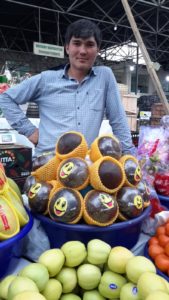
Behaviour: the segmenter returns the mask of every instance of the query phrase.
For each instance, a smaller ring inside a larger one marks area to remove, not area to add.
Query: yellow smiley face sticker
[[[141,180],[142,175],[140,166],[138,165],[135,171],[134,175],[134,179],[137,183],[138,182]]]
[[[74,167],[74,163],[73,162],[69,162],[65,164],[64,164],[61,169],[60,172],[60,177],[63,178],[63,179],[68,177],[71,173]]]
[[[143,201],[141,196],[139,195],[138,195],[134,197],[134,205],[137,209],[141,209],[143,206]]]
[[[54,212],[56,216],[60,217],[64,215],[67,210],[67,205],[68,207],[67,200],[67,199],[63,197],[58,198],[55,202],[54,207]]]
[[[115,207],[114,206],[114,202],[111,196],[107,194],[100,193],[99,195],[99,199],[103,205],[110,209],[111,208]]]
[[[28,198],[32,199],[33,198],[36,196],[40,189],[42,185],[40,184],[42,183],[36,183],[32,185],[28,193]]]

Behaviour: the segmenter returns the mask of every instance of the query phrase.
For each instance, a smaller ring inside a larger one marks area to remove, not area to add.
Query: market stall
[[[169,239],[167,225],[169,216],[166,208],[161,205],[154,188],[153,182],[154,176],[168,162],[168,137],[166,133],[167,121],[163,120],[163,125],[158,129],[160,138],[157,144],[157,131],[152,136],[152,127],[141,128],[140,141],[138,148],[138,160],[130,155],[122,155],[119,142],[109,131],[110,127],[104,127],[105,132],[100,134],[88,150],[84,137],[80,134],[75,132],[69,132],[60,137],[56,145],[56,153],[51,157],[46,156],[44,161],[41,165],[35,164],[33,172],[27,178],[24,190],[24,195],[17,194],[16,189],[11,183],[6,181],[5,170],[1,166],[1,197],[6,199],[9,206],[9,196],[17,199],[17,207],[14,199],[10,207],[19,212],[25,223],[20,223],[26,231],[25,235],[20,236],[21,232],[13,232],[13,236],[0,244],[0,250],[7,258],[9,264],[8,269],[4,263],[4,257],[1,265],[4,266],[0,288],[0,295],[8,299],[6,286],[8,286],[9,297],[17,296],[17,285],[22,297],[26,297],[23,286],[27,286],[27,280],[19,282],[23,276],[33,281],[30,295],[44,299],[84,299],[93,299],[94,296],[111,299],[126,299],[126,288],[130,294],[133,289],[144,299],[150,294],[157,292],[155,286],[160,284],[162,296],[167,293],[166,284],[168,268],[160,264],[158,255],[163,255]],[[155,237],[161,248],[161,252],[155,253],[150,250]],[[22,216],[26,216],[26,211],[22,211],[26,206],[31,212],[28,224]],[[8,256],[9,248],[4,252],[5,247],[12,240],[12,254]],[[156,284],[151,288],[145,284],[152,279]],[[108,264],[109,271],[100,268],[100,264]],[[39,281],[39,274],[43,271],[43,285]],[[163,227],[163,235],[166,239],[160,237],[159,227]],[[64,151],[66,141],[73,141],[66,146],[71,150]],[[67,286],[67,276],[71,276],[71,285]],[[49,296],[52,282],[55,293]],[[65,273],[67,268],[72,270],[70,274]],[[10,219],[7,212],[6,225]],[[125,280],[124,273],[132,284]],[[146,184],[139,185],[144,178]],[[32,227],[32,215],[34,220],[34,226]],[[115,290],[109,285],[117,286]],[[18,253],[18,245],[22,252]],[[52,258],[52,266],[48,263]],[[158,159],[151,159],[158,155]],[[158,185],[158,192],[162,191]],[[72,144],[77,139],[78,143]],[[111,149],[106,147],[111,144]],[[152,174],[152,169],[157,171]],[[68,166],[72,168],[68,172]],[[75,287],[79,289],[74,292]],[[12,273],[14,277],[9,277]]]

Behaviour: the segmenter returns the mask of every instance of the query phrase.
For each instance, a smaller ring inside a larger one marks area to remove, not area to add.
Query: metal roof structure
[[[122,4],[120,0],[56,0],[27,0],[23,1],[19,0],[0,0],[0,48],[21,52],[32,53],[34,41],[59,45],[63,46],[66,27],[72,22],[80,18],[85,18],[90,19],[96,22],[102,31],[103,39],[101,47],[102,50],[116,45],[121,46],[135,40],[134,35],[127,18]],[[168,56],[169,58],[169,0],[128,0],[131,9],[139,30],[152,61],[160,63],[166,70],[169,69]]]

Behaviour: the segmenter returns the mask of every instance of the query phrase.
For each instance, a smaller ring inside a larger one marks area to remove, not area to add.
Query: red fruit
[[[160,254],[164,253],[164,248],[157,244],[153,244],[155,245],[150,245],[148,249],[148,253],[151,258],[154,259],[155,259],[156,256]]]
[[[167,255],[163,254],[160,254],[156,256],[155,259],[155,264],[158,269],[163,272],[167,272],[169,269],[169,257]]]
[[[164,234],[160,234],[158,237],[159,242],[160,246],[165,247],[165,246],[169,241],[169,236],[168,236]]]

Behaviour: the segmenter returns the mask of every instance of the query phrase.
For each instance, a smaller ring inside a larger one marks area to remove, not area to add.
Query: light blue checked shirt
[[[74,130],[82,133],[85,137],[89,146],[99,134],[99,131],[105,112],[114,133],[120,141],[122,145],[123,153],[132,153],[135,147],[132,145],[131,136],[123,106],[121,101],[117,84],[115,78],[111,69],[105,66],[97,66],[92,68],[90,73],[80,83],[76,80],[67,76],[67,68],[60,70],[51,70],[45,71],[26,80],[20,84],[9,89],[0,96],[0,106],[6,118],[11,126],[21,134],[29,136],[34,132],[35,127],[25,115],[18,105],[24,104],[28,102],[34,102],[38,104],[40,120],[39,127],[39,140],[35,151],[35,155],[39,155],[44,152],[51,151],[55,149],[56,142],[60,135],[68,131]]]

